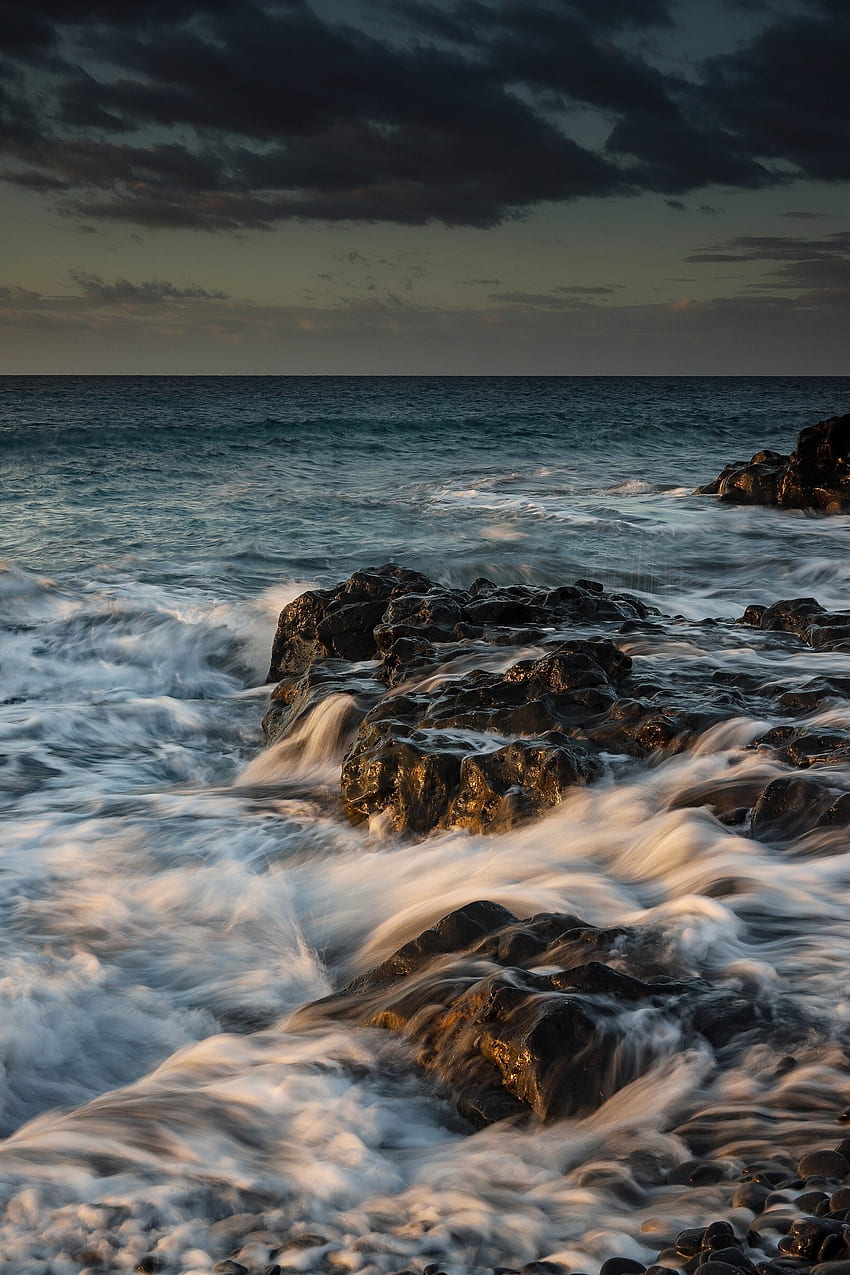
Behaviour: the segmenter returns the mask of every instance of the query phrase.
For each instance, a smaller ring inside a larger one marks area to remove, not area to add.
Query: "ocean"
[[[627,643],[634,660],[673,662],[685,680],[755,670],[795,685],[816,674],[850,677],[850,655],[773,642],[731,623],[750,604],[811,595],[826,607],[850,607],[849,518],[719,504],[692,489],[763,447],[789,452],[800,428],[850,409],[850,378],[52,378],[0,381],[3,558],[0,579],[0,1274],[49,1275],[140,1270],[202,1275],[229,1258],[249,1271],[412,1272],[517,1269],[596,1271],[610,1256],[650,1263],[671,1234],[729,1214],[729,1184],[749,1159],[837,1139],[836,1115],[849,1096],[850,857],[840,839],[800,853],[751,840],[674,796],[735,766],[787,773],[746,746],[780,719],[734,718],[691,750],[569,794],[548,816],[497,836],[448,831],[410,840],[347,822],[334,799],[343,746],[320,717],[284,753],[266,754],[260,724],[271,688],[264,683],[278,611],[308,587],[333,585],[358,569],[392,560],[456,587],[483,576],[499,583],[563,585],[585,577],[634,594],[682,624],[657,644]],[[573,911],[596,925],[651,925],[691,971],[767,998],[781,994],[808,1029],[796,1067],[780,1073],[762,1045],[728,1069],[703,1050],[678,1050],[587,1117],[472,1129],[397,1035],[347,1024],[307,1026],[293,1013],[364,971],[455,907],[489,898],[517,913]],[[714,1124],[709,1147],[725,1178],[693,1185],[670,1180],[694,1150],[682,1130]],[[815,726],[848,726],[846,700],[812,715]],[[709,643],[706,618],[727,626]]]

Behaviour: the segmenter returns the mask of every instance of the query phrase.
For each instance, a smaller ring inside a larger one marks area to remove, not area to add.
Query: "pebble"
[[[715,1220],[706,1227],[703,1239],[703,1247],[705,1247],[707,1241],[712,1241],[719,1238],[731,1237],[735,1239],[734,1229],[728,1221],[722,1219],[720,1220]]]
[[[724,1263],[735,1268],[740,1271],[753,1271],[754,1267],[752,1263],[745,1255],[741,1249],[732,1246],[710,1251],[705,1251],[699,1268],[702,1272],[706,1266],[715,1262]]]
[[[812,1275],[850,1275],[850,1259],[846,1260],[828,1261],[817,1264],[812,1269]]]
[[[676,1251],[683,1256],[688,1257],[699,1253],[707,1228],[690,1228],[680,1232],[677,1236],[675,1242]]]
[[[770,1194],[769,1189],[753,1181],[740,1184],[736,1189],[732,1198],[732,1207],[737,1208],[741,1207],[749,1209],[754,1213],[761,1213]]]
[[[724,1180],[726,1176],[726,1170],[715,1161],[698,1159],[686,1161],[676,1166],[670,1173],[667,1180],[669,1184],[689,1185],[693,1186],[712,1185]]]
[[[740,1275],[740,1268],[731,1265],[725,1262],[711,1260],[700,1265],[699,1269],[702,1275]]]
[[[841,1257],[845,1257],[846,1251],[843,1234],[834,1233],[826,1237],[818,1251],[817,1256],[818,1262],[823,1263]]]
[[[825,1201],[829,1202],[829,1196],[824,1192],[820,1190],[809,1190],[796,1198],[795,1203],[797,1207],[804,1213],[809,1213],[813,1212],[817,1206]]]
[[[229,1258],[215,1264],[212,1268],[214,1275],[250,1275],[248,1269],[240,1263]]]
[[[845,1178],[850,1170],[850,1165],[845,1157],[839,1152],[832,1150],[824,1149],[806,1154],[798,1162],[796,1167],[798,1175],[802,1178],[809,1178],[813,1176],[821,1176],[829,1178]]]
[[[599,1275],[644,1275],[646,1268],[641,1262],[625,1257],[613,1257],[605,1261],[600,1268]]]

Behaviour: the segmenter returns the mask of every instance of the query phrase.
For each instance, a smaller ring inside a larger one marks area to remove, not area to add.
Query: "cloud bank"
[[[1,178],[40,193],[68,217],[160,227],[229,231],[266,228],[291,219],[492,226],[547,201],[614,197],[649,191],[674,199],[712,184],[744,190],[785,185],[800,177],[838,183],[850,178],[850,97],[845,91],[850,56],[850,11],[837,0],[802,1],[776,15],[767,8],[740,45],[700,62],[671,60],[683,11],[662,0],[476,0],[456,4],[409,0],[351,6],[346,23],[323,17],[303,0],[40,0],[24,6],[9,0],[0,6],[0,165]],[[728,16],[730,4],[710,3]]]

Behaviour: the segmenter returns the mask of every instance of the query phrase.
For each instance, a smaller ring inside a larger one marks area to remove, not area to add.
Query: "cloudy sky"
[[[0,243],[0,372],[240,373],[847,374],[850,370],[850,3],[846,0],[27,0],[0,0]]]

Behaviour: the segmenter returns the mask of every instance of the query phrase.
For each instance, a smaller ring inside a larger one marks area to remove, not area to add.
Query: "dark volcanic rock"
[[[333,589],[309,591],[282,610],[269,674],[278,678],[263,725],[270,744],[294,733],[325,699],[339,697],[331,715],[337,748],[348,747],[341,769],[341,797],[348,816],[357,823],[379,814],[397,832],[421,835],[439,827],[498,832],[560,803],[566,790],[601,777],[604,757],[652,761],[689,748],[708,728],[730,717],[810,709],[826,699],[846,697],[850,679],[817,679],[792,690],[740,670],[639,664],[634,670],[626,646],[640,656],[682,620],[648,619],[647,608],[629,595],[608,594],[591,579],[552,589],[499,585],[479,578],[468,589],[444,588],[414,571],[389,564],[356,573]],[[742,622],[823,649],[850,649],[850,612],[828,612],[812,597],[748,607]],[[725,821],[741,826],[756,802],[755,835],[779,836],[795,812],[777,807],[777,791],[758,797],[766,779],[754,776],[719,793],[684,794],[677,804],[708,804]],[[850,760],[850,733],[781,725],[755,742],[789,765],[819,769]],[[822,815],[827,823],[844,824],[846,799]],[[812,827],[812,800],[801,807],[802,828]],[[700,628],[709,636],[718,623],[706,621]]]
[[[778,631],[792,633],[817,650],[850,650],[850,611],[827,611],[812,597],[780,600],[769,607],[753,605],[746,608],[741,622],[766,631]]]
[[[544,914],[521,921],[498,905],[481,900],[451,913],[375,968],[303,1013],[340,1017],[401,1032],[416,1046],[420,1063],[443,1080],[466,1115],[479,1124],[529,1112],[542,1119],[590,1111],[657,1061],[673,1030],[680,1032],[682,1049],[698,1044],[726,1052],[751,1043],[753,1030],[766,1024],[765,1012],[741,996],[698,979],[676,979],[660,975],[651,940],[638,929],[600,930],[571,915]]]
[[[381,621],[393,596],[409,595],[417,591],[424,594],[432,586],[426,577],[393,564],[387,564],[382,567],[354,573],[349,579],[331,590],[310,590],[295,599],[281,611],[273,644],[268,682],[303,673],[319,658],[340,657],[349,660],[369,660],[377,657],[374,629]]]
[[[784,777],[772,781],[762,792],[753,808],[751,820],[751,833],[754,838],[762,840],[791,840],[815,829],[843,826],[850,823],[850,794],[808,778]]]
[[[759,452],[748,461],[739,461],[727,466],[714,481],[696,489],[698,494],[717,495],[722,501],[747,504],[774,505],[784,508],[815,509],[830,513],[850,511],[850,413],[822,421],[799,433],[795,451],[789,456],[771,451]]]
[[[553,589],[497,585],[479,578],[467,590],[443,588],[414,571],[390,564],[359,572],[333,589],[308,591],[281,611],[268,677],[279,679],[263,724],[269,743],[285,736],[324,699],[333,694],[346,694],[351,727],[365,717],[342,769],[342,793],[346,811],[355,822],[384,811],[395,828],[421,834],[435,827],[503,828],[558,802],[565,787],[595,778],[602,772],[597,751],[606,744],[575,735],[610,711],[632,663],[610,639],[558,641],[551,635],[578,624],[640,622],[649,614],[645,605],[628,595],[609,595],[593,580]],[[469,668],[470,651],[534,644],[552,647],[499,673]],[[611,737],[628,736],[627,748],[640,753],[640,722],[625,732],[619,719],[611,725]],[[466,661],[461,678],[450,667],[455,659]],[[657,705],[643,705],[643,717],[657,717]],[[680,732],[680,725],[672,725],[666,743]]]

